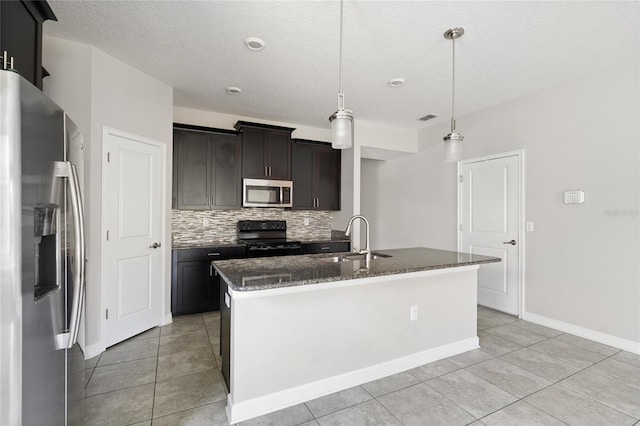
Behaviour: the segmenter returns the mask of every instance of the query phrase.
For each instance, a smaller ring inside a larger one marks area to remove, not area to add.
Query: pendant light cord
[[[340,0],[340,33],[339,68],[339,82],[338,105],[338,110],[344,110],[344,105],[343,82],[343,0]]]
[[[452,38],[453,46],[452,75],[452,109],[451,126],[452,134],[455,130],[455,75],[455,41],[457,37],[454,33]]]

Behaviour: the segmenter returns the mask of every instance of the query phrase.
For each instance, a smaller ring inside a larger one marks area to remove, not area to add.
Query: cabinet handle
[[[265,169],[264,174],[267,178],[268,176],[268,168],[266,165],[264,168],[264,171]]]
[[[7,51],[5,50],[2,57],[3,59],[3,69],[5,70],[14,68],[14,62],[13,64],[14,59],[13,57],[9,57]],[[7,68],[7,64],[9,64],[9,68]]]
[[[213,253],[208,253],[208,256],[219,256],[222,254],[219,252],[211,252]]]
[[[211,264],[210,266],[210,277],[214,276],[213,275],[213,268]]]
[[[330,250],[330,247],[326,246],[328,247],[321,247],[320,250]]]
[[[268,166],[268,176],[271,177],[272,175],[272,170],[271,166]]]

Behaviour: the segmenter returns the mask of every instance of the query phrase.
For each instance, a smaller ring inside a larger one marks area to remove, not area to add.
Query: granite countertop
[[[349,253],[334,253],[292,256],[214,261],[213,265],[233,291],[252,291],[338,281],[382,276],[457,267],[486,263],[501,262],[500,258],[457,252],[426,248],[406,248],[402,249],[378,250],[373,252],[392,256],[372,260],[367,270],[364,261],[331,262],[327,259]]]
[[[247,244],[239,240],[223,241],[216,241],[209,240],[205,241],[174,242],[171,249],[190,249],[210,247],[229,247],[244,246]],[[350,242],[350,238],[344,237],[336,237],[338,238],[324,239],[295,239],[305,243],[319,243],[342,242]]]
[[[316,238],[312,239],[304,239],[306,238],[296,239],[304,243],[323,243],[344,242],[351,242],[350,237],[333,237],[330,239],[320,239]]]

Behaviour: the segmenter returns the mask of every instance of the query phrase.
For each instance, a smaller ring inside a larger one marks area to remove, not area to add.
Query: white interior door
[[[161,323],[164,260],[163,251],[167,248],[162,242],[163,189],[166,173],[163,167],[163,144],[113,130],[105,130],[103,138],[106,163],[103,170],[105,240],[103,258],[106,311],[105,316],[105,346],[110,346]]]
[[[491,256],[500,257],[503,262],[481,265],[478,274],[478,304],[515,315],[519,315],[520,261],[520,186],[519,157],[515,155],[506,157],[465,162],[460,165],[461,176],[460,189],[460,215],[461,223],[459,239],[460,243],[460,251]]]

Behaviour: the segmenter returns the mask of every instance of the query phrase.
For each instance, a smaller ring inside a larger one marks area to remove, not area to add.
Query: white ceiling
[[[344,89],[347,109],[352,109],[356,119],[415,129],[447,120],[451,113],[451,42],[443,37],[444,31],[453,26],[463,26],[466,34],[456,42],[456,116],[471,112],[607,67],[622,64],[638,54],[640,31],[639,1],[406,1],[344,0]],[[49,1],[59,21],[45,23],[44,34],[87,43],[174,87],[174,105],[272,120],[328,128],[328,116],[335,111],[338,83],[339,1]],[[260,52],[249,51],[243,41],[251,36],[266,40],[266,47]],[[398,76],[407,79],[404,88],[390,88],[386,82]],[[243,93],[232,97],[225,92],[226,86],[239,86]],[[430,112],[441,116],[427,123],[416,120]]]

